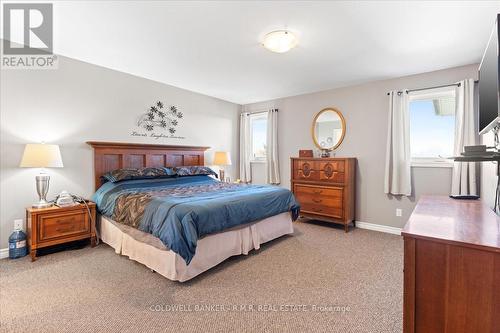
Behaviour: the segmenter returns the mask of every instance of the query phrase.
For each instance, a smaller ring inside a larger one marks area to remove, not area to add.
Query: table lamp
[[[55,167],[59,168],[63,167],[63,163],[58,145],[44,144],[26,144],[20,165],[20,167],[41,168],[51,168]],[[53,205],[45,199],[49,189],[50,176],[41,169],[40,174],[36,176],[36,187],[39,198],[39,202],[32,205],[33,208],[45,208]]]
[[[223,166],[231,165],[231,161],[229,152],[215,152],[214,157],[214,165],[216,165],[220,167],[219,172],[221,181],[224,181],[224,171]]]

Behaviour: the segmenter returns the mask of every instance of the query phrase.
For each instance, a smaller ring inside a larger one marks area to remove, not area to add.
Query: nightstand
[[[69,207],[59,207],[55,206],[40,209],[34,208],[27,208],[26,212],[27,228],[28,244],[30,248],[30,253],[32,261],[36,261],[37,249],[78,240],[90,238],[92,248],[96,243],[95,223],[96,219],[96,208],[95,203],[88,201],[87,203],[90,210],[90,216],[88,210],[84,203]]]

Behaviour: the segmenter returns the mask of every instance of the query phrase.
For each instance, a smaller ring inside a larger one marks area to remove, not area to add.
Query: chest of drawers
[[[291,158],[291,189],[301,206],[301,216],[336,223],[343,224],[346,233],[351,222],[354,226],[355,190],[355,172],[356,158]]]
[[[445,196],[422,196],[402,232],[404,243],[404,282],[403,333],[464,333],[481,332],[496,333],[500,332],[500,218],[481,200],[455,200]]]

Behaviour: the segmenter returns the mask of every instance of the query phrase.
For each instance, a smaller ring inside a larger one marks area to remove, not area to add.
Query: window
[[[266,145],[267,137],[267,113],[260,113],[256,114],[252,114],[250,117],[251,143],[252,151],[252,162],[261,161],[265,161],[266,157],[266,153],[267,143]]]
[[[452,160],[446,158],[454,155],[455,119],[455,88],[448,88],[429,91],[411,92],[409,109],[410,119],[410,147],[413,166],[441,166],[448,167],[452,166]]]

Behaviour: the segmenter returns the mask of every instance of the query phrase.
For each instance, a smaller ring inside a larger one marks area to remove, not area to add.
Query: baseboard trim
[[[382,225],[370,223],[366,222],[356,221],[356,227],[359,227],[360,229],[364,229],[382,232],[398,235],[402,235],[401,234],[402,229],[400,228]]]
[[[0,259],[8,258],[9,256],[9,249],[7,248],[2,248],[4,249],[0,249]]]

